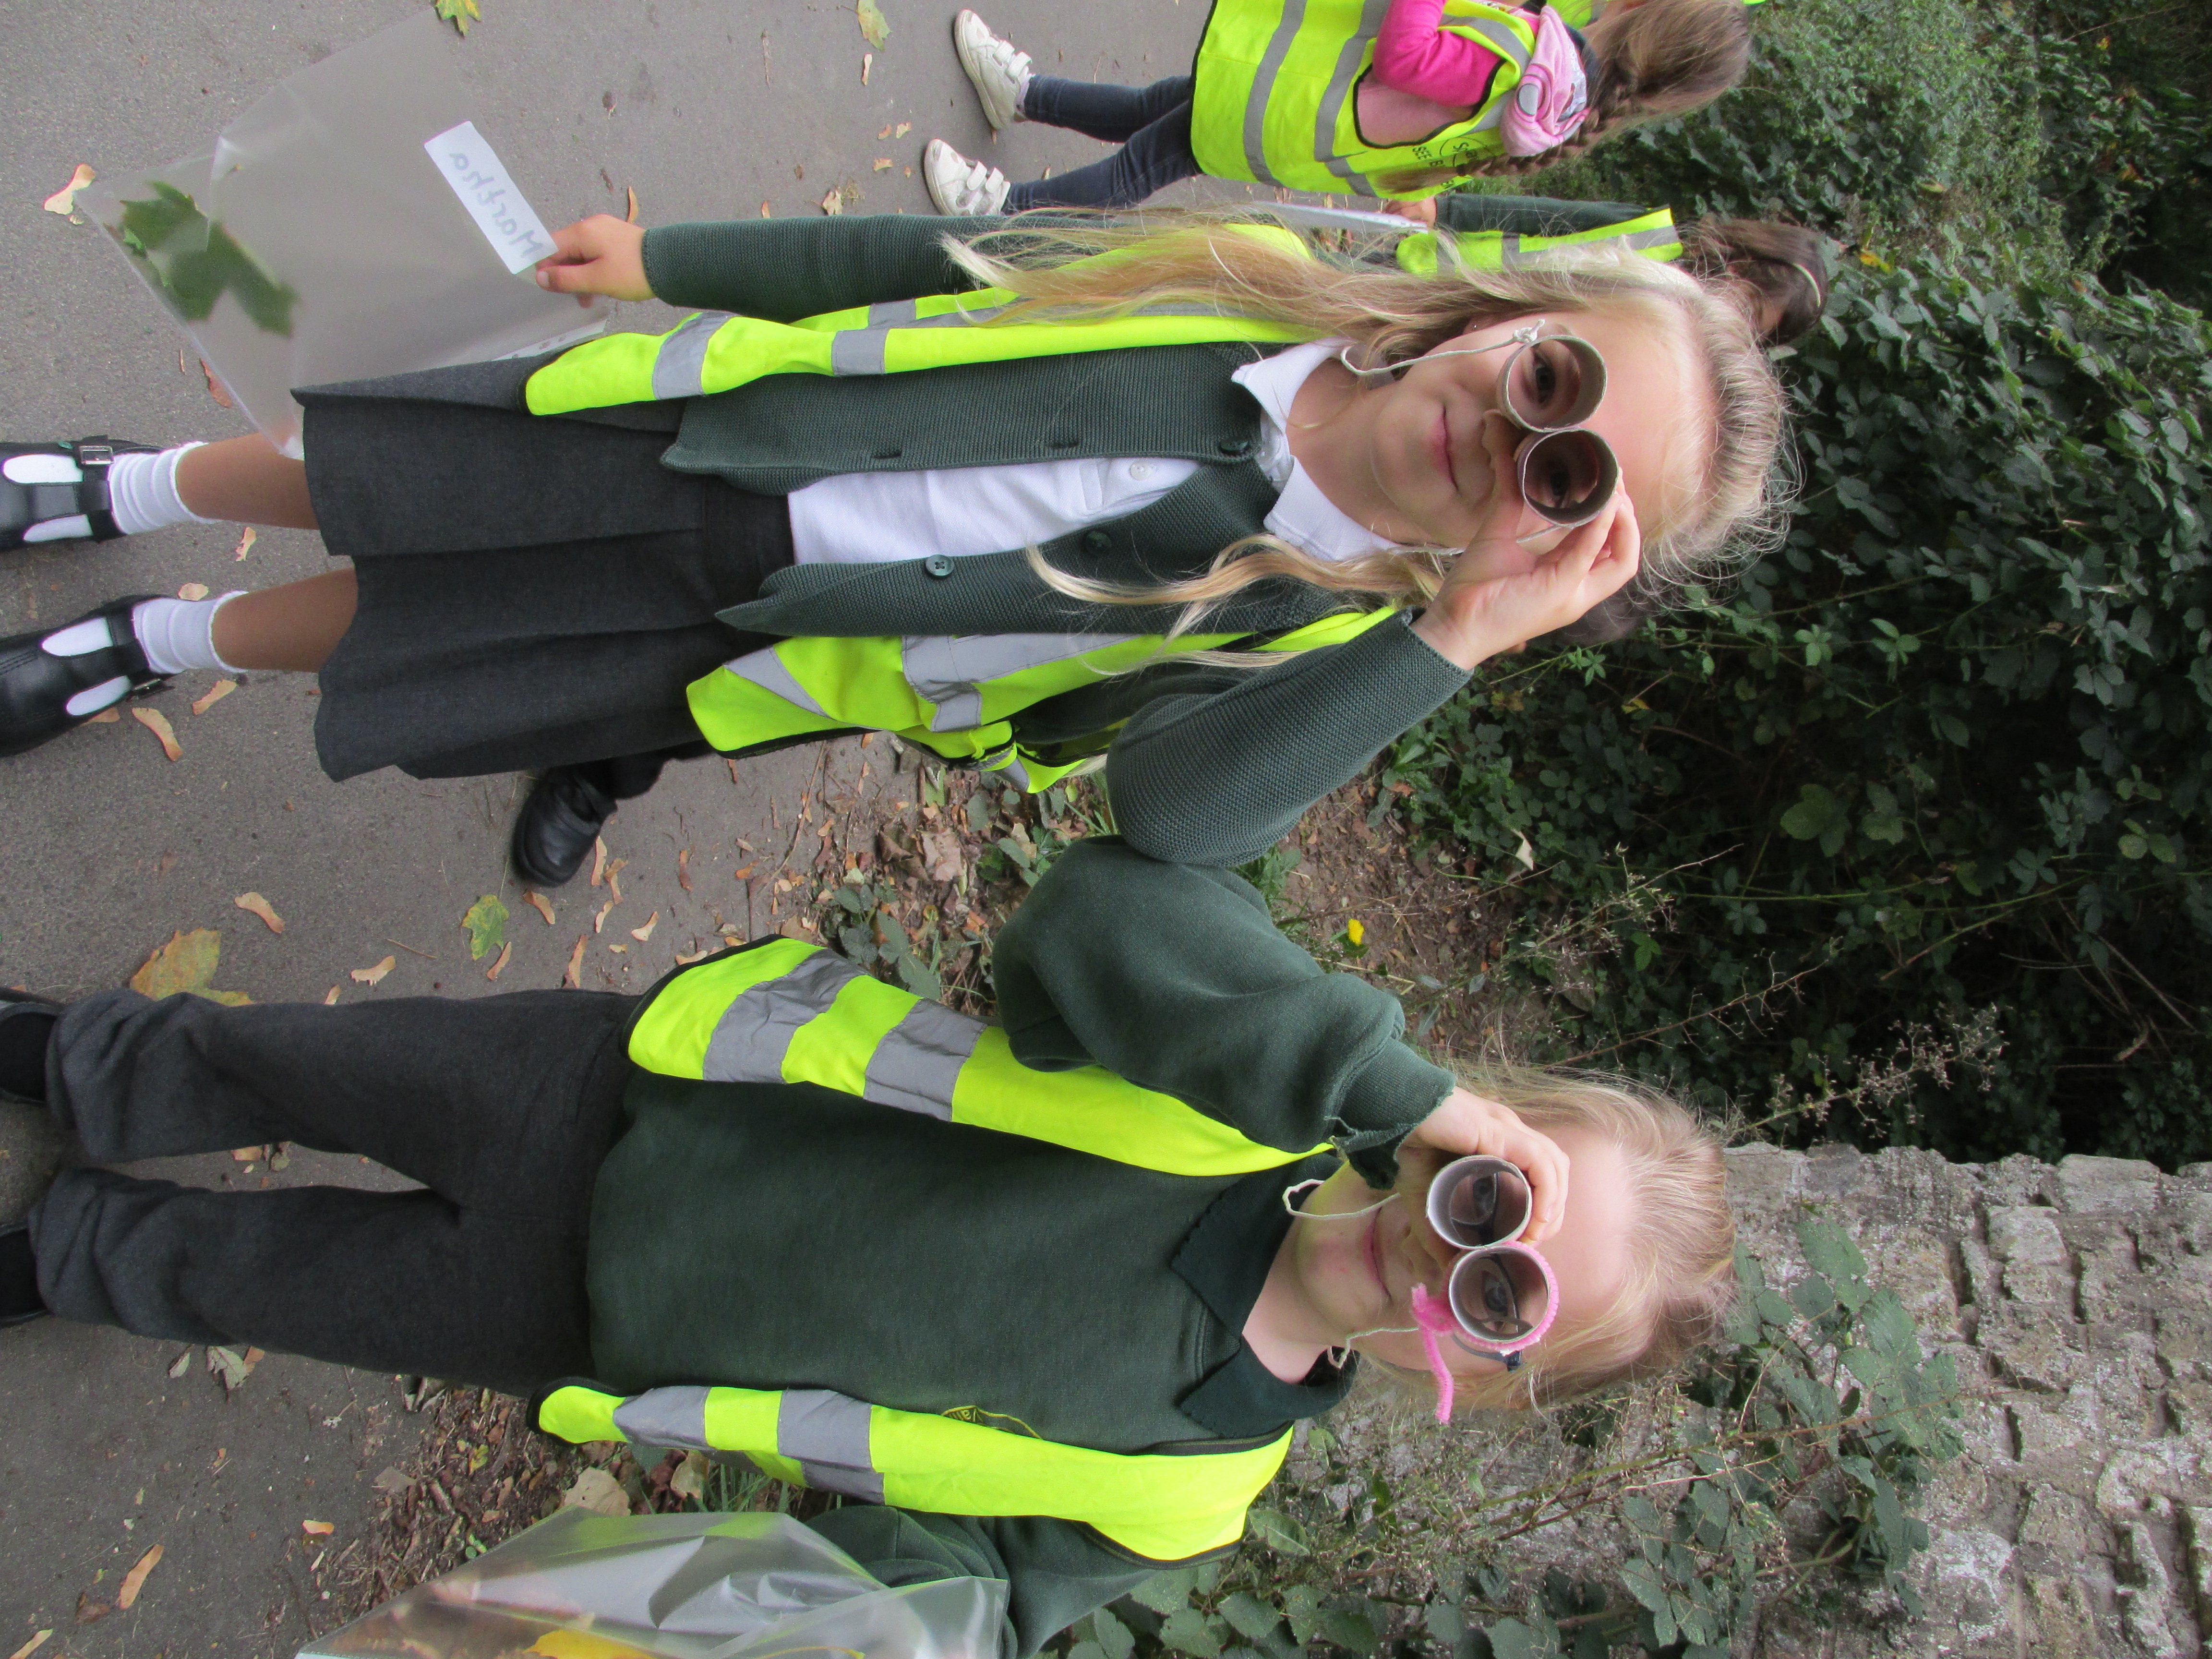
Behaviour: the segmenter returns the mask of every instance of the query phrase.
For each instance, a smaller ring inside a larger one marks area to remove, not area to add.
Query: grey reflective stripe
[[[902,668],[909,686],[919,696],[938,706],[928,725],[934,731],[969,730],[981,724],[981,684],[1026,670],[1066,659],[1139,637],[1136,635],[1006,634],[953,636],[906,636],[902,642]]]
[[[1631,250],[1638,251],[1677,243],[1680,239],[1679,229],[1671,225],[1664,228],[1638,232],[1616,239]]]
[[[706,1050],[701,1075],[705,1080],[731,1082],[781,1082],[782,1065],[790,1043],[799,1028],[827,1010],[846,984],[861,976],[860,970],[842,957],[825,951],[811,955],[786,974],[749,988],[723,1011]]]
[[[726,672],[756,684],[814,714],[826,714],[815,698],[796,680],[772,647],[766,647],[724,664]]]
[[[1522,237],[1518,233],[1507,232],[1501,237],[1499,262],[1502,269],[1515,269],[1520,265]]]
[[[1285,0],[1283,13],[1258,67],[1243,114],[1243,141],[1247,162],[1255,180],[1279,182],[1269,169],[1265,151],[1265,116],[1283,62],[1304,20],[1305,0]]]
[[[931,1001],[920,1001],[881,1041],[868,1062],[862,1094],[869,1102],[950,1121],[957,1073],[972,1054],[984,1028],[981,1022]]]
[[[915,314],[915,302],[909,301],[869,307],[867,326],[838,331],[831,339],[831,371],[834,375],[880,375],[886,372],[887,343],[893,329],[915,329],[966,326],[988,319],[1007,308],[1004,306],[953,311],[924,318]]]
[[[777,1426],[777,1451],[799,1462],[807,1486],[879,1503],[884,1501],[884,1480],[872,1464],[870,1444],[870,1406],[826,1389],[786,1389],[780,1397]]]
[[[1377,193],[1346,157],[1336,153],[1335,135],[1340,113],[1356,83],[1359,65],[1368,44],[1376,37],[1389,0],[1364,0],[1358,31],[1345,43],[1334,73],[1322,99],[1316,123],[1315,154],[1331,172],[1345,181],[1352,193],[1373,196]]]
[[[626,1400],[613,1413],[613,1422],[626,1440],[634,1444],[704,1450],[711,1449],[705,1435],[704,1414],[708,1389],[697,1386],[672,1386],[655,1389]]]
[[[704,362],[709,343],[716,331],[732,317],[729,313],[706,312],[690,317],[663,341],[653,362],[653,392],[654,398],[663,400],[701,395],[702,390]]]

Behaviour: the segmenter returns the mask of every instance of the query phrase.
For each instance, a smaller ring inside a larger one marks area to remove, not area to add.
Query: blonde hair
[[[1743,80],[1750,64],[1749,9],[1743,0],[1644,0],[1630,9],[1610,9],[1583,32],[1599,66],[1589,92],[1589,114],[1571,138],[1534,156],[1494,155],[1455,167],[1410,170],[1377,178],[1386,190],[1401,192],[1440,187],[1468,177],[1527,174],[1576,157],[1646,121],[1690,112],[1713,100]]]
[[[1785,432],[1784,397],[1742,307],[1722,291],[1663,262],[1604,245],[1570,246],[1510,270],[1477,270],[1443,260],[1434,273],[1417,274],[1384,264],[1324,263],[1285,235],[1255,236],[1252,216],[1169,210],[1111,222],[1054,210],[1049,222],[1018,218],[1011,228],[963,242],[946,238],[949,257],[979,281],[1022,296],[1001,315],[1006,321],[1122,314],[1149,306],[1195,306],[1285,324],[1316,337],[1343,337],[1369,364],[1406,363],[1474,329],[1543,312],[1610,310],[1684,337],[1702,371],[1706,410],[1698,445],[1704,477],[1656,503],[1638,502],[1644,564],[1631,590],[1644,608],[1655,608],[1682,584],[1729,574],[1735,554],[1770,539],[1779,514],[1768,484]],[[1346,605],[1424,604],[1442,583],[1455,550],[1396,549],[1326,562],[1272,537],[1254,537],[1224,548],[1204,576],[1136,586],[1075,577],[1031,553],[1031,563],[1055,590],[1095,604],[1185,605],[1169,638],[1190,631],[1217,605],[1258,581],[1286,578],[1346,596]]]
[[[1599,1136],[1620,1149],[1634,1205],[1625,1234],[1628,1281],[1607,1313],[1573,1328],[1558,1328],[1527,1352],[1519,1370],[1459,1376],[1457,1409],[1510,1409],[1560,1402],[1633,1377],[1664,1373],[1717,1334],[1735,1298],[1733,1218],[1724,1192],[1724,1162],[1719,1139],[1677,1102],[1626,1079],[1589,1073],[1513,1067],[1476,1068],[1452,1066],[1462,1087],[1511,1108],[1530,1127],[1547,1133],[1576,1128]],[[1391,1376],[1414,1380],[1398,1367],[1385,1366]]]

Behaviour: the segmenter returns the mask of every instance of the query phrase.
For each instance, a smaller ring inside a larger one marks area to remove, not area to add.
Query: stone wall
[[[1844,1147],[1797,1153],[1754,1145],[1729,1155],[1741,1228],[1776,1280],[1800,1273],[1793,1224],[1808,1204],[1854,1232],[1874,1271],[1916,1314],[1926,1344],[1950,1350],[1969,1390],[1967,1456],[1948,1466],[1926,1510],[1933,1542],[1920,1570],[1928,1614],[1916,1624],[1871,1616],[1846,1628],[1821,1628],[1784,1605],[1739,1639],[1739,1656],[1957,1655],[1970,1659],[2074,1659],[2075,1656],[2212,1656],[2212,1164],[2165,1176],[2149,1164],[2076,1157],[2051,1166],[2020,1157],[1987,1166],[1954,1165],[1927,1152],[1891,1150],[1870,1158]]]

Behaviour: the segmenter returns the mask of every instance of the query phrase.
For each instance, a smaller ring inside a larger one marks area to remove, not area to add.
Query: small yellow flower
[[[1356,947],[1364,945],[1364,931],[1363,923],[1355,918],[1348,921],[1346,926],[1346,935],[1351,944]]]

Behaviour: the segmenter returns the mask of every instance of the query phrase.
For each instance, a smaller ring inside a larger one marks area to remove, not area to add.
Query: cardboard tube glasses
[[[1607,442],[1584,425],[1601,403],[1607,382],[1604,360],[1592,343],[1571,334],[1544,334],[1534,323],[1488,346],[1434,351],[1407,362],[1366,368],[1352,362],[1346,347],[1338,359],[1364,383],[1377,376],[1392,376],[1419,362],[1512,348],[1500,378],[1502,416],[1526,434],[1515,454],[1516,477],[1523,501],[1553,525],[1571,528],[1594,520],[1609,501],[1620,483],[1620,463]]]
[[[1558,1285],[1551,1267],[1533,1247],[1516,1243],[1533,1218],[1533,1198],[1528,1178],[1517,1166],[1496,1157],[1470,1156],[1455,1160],[1440,1171],[1429,1188],[1426,1218],[1445,1243],[1464,1251],[1448,1273],[1445,1301],[1456,1328],[1449,1334],[1468,1351],[1503,1360],[1510,1370],[1518,1367],[1520,1352],[1540,1340],[1557,1317]]]

